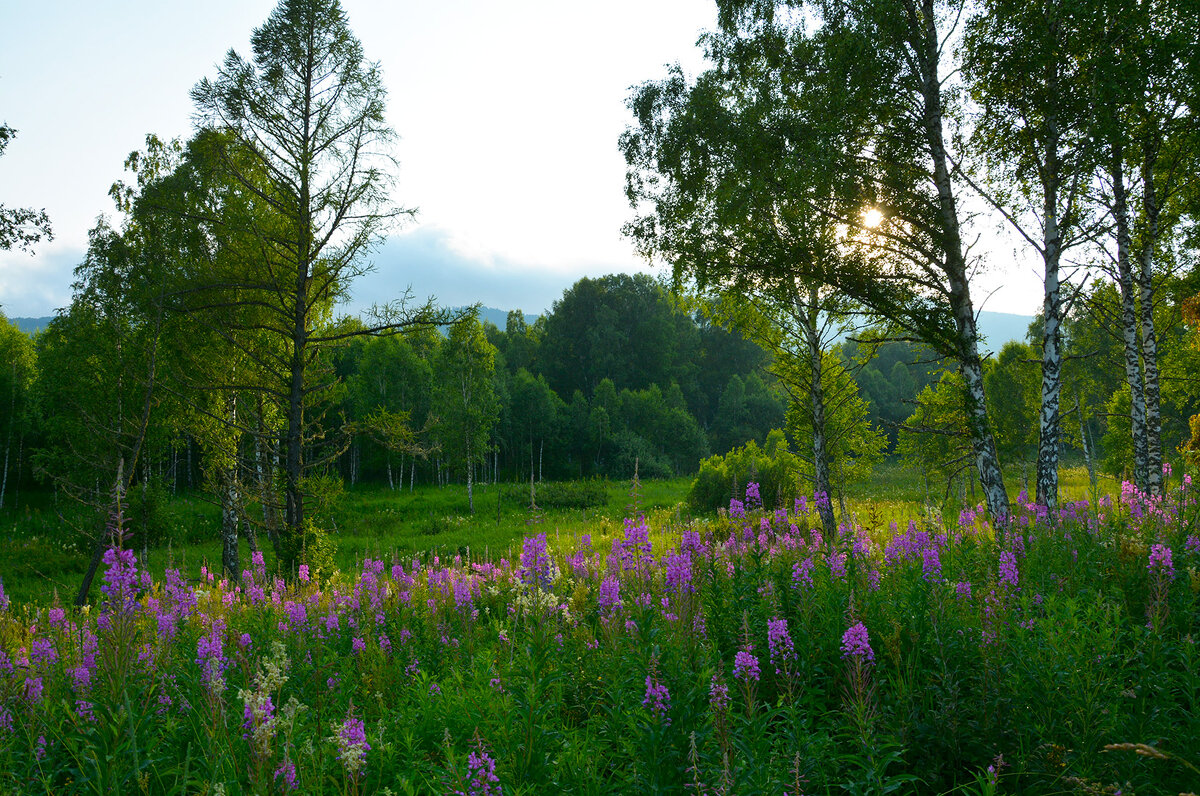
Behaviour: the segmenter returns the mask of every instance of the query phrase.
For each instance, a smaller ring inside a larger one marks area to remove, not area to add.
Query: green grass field
[[[624,518],[631,514],[630,482],[582,482],[594,491],[603,489],[604,503],[586,508],[554,508],[554,485],[538,484],[540,512],[530,512],[529,484],[476,484],[474,515],[469,510],[465,486],[421,486],[410,492],[373,484],[346,490],[333,509],[327,524],[337,541],[336,564],[341,569],[355,569],[362,558],[433,553],[446,556],[470,552],[473,557],[510,557],[525,535],[543,532],[552,540],[575,539],[588,532],[599,547],[622,531]],[[72,599],[86,569],[90,551],[79,528],[93,529],[100,521],[75,504],[43,492],[24,496],[19,507],[0,510],[0,576],[9,597],[17,603],[53,600],[55,593],[64,604]],[[161,500],[157,525],[162,542],[147,546],[136,544],[138,557],[149,571],[160,572],[170,564],[195,577],[202,564],[220,564],[219,511],[200,494],[179,495]],[[871,480],[849,488],[845,507],[865,529],[882,534],[892,521],[906,523],[908,518],[925,514],[924,486],[913,470],[889,461],[877,469]],[[667,528],[667,518],[691,519],[686,499],[691,477],[641,482],[639,508],[654,519],[653,529]],[[1061,472],[1062,500],[1088,498],[1088,477],[1084,467],[1065,467]],[[957,491],[933,510],[949,520],[956,518],[961,501]],[[1100,479],[1099,493],[1116,493],[1120,484],[1109,476]],[[1020,473],[1007,473],[1010,492],[1014,499],[1021,490]],[[274,556],[265,536],[259,536],[270,569]],[[251,547],[242,533],[242,562],[249,562]],[[137,526],[138,505],[130,506],[131,525]],[[935,499],[947,498],[944,487]]]

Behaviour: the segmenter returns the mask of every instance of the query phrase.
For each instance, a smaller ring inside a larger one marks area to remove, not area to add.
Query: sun
[[[871,229],[874,229],[880,226],[884,219],[883,213],[879,209],[871,207],[863,211],[862,217],[864,226]]]

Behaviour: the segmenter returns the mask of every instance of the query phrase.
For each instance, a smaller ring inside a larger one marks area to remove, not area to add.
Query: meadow
[[[823,538],[812,497],[764,510],[753,488],[715,517],[690,517],[676,501],[682,485],[610,485],[604,506],[502,515],[493,540],[480,542],[484,517],[449,524],[451,499],[425,495],[427,519],[389,538],[386,517],[363,496],[341,510],[339,571],[279,577],[267,556],[254,556],[239,583],[224,581],[185,546],[190,568],[130,549],[111,549],[104,559],[102,599],[78,614],[51,596],[32,603],[0,599],[0,788],[13,793],[880,793],[1182,793],[1200,789],[1200,548],[1197,491],[1188,479],[1175,479],[1166,498],[1150,498],[1127,486],[1094,501],[1072,499],[1053,512],[1020,498],[1013,523],[997,530],[970,506],[942,520],[905,505],[904,495],[856,504],[834,538]]]

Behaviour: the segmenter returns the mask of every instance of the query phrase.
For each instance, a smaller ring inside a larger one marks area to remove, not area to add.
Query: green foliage
[[[762,448],[753,440],[723,456],[715,455],[704,460],[688,494],[688,503],[696,510],[711,510],[728,506],[731,498],[742,499],[745,486],[751,480],[759,484],[762,501],[768,507],[789,506],[799,492],[798,479],[801,468],[800,458],[790,451],[786,438],[781,430],[776,429],[771,432]]]
[[[906,464],[922,474],[925,484],[927,502],[934,502],[935,497],[949,491],[954,482],[961,483],[965,475],[969,476],[972,464],[969,442],[965,434],[966,416],[963,379],[956,372],[946,371],[936,385],[925,387],[917,397],[916,407],[902,428],[897,447],[897,453]]]
[[[589,479],[580,481],[550,482],[541,482],[536,485],[536,499],[539,506],[546,509],[584,509],[605,506],[609,501],[609,488],[607,482],[596,479]]]
[[[870,406],[860,395],[854,380],[836,355],[828,353],[822,355],[823,388],[826,398],[825,421],[825,446],[834,489],[843,492],[851,485],[868,479],[883,458],[888,438],[880,428],[870,421]],[[787,413],[787,429],[796,446],[798,456],[804,464],[800,473],[811,480],[813,476],[811,402],[801,394],[790,403]],[[789,367],[800,367],[799,363],[792,362]]]

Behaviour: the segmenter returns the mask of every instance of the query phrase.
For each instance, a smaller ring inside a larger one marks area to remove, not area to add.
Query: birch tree
[[[1068,296],[1064,290],[1063,257],[1094,234],[1084,199],[1093,168],[1094,153],[1087,127],[1089,112],[1081,54],[1087,29],[1076,24],[1078,0],[988,0],[980,5],[966,29],[964,69],[976,108],[973,146],[985,168],[983,183],[971,182],[1043,260],[1041,380],[1036,488],[1037,501],[1051,507],[1057,506],[1061,418],[1064,309]]]
[[[678,68],[664,81],[642,87],[631,102],[640,126],[625,137],[630,200],[653,205],[630,229],[680,270],[708,269],[708,262],[735,263],[748,279],[788,277],[827,285],[892,321],[904,334],[957,361],[962,375],[968,435],[991,515],[1001,522],[1010,512],[989,421],[954,170],[948,149],[946,76],[956,67],[947,48],[964,9],[961,3],[924,0],[849,2],[776,2],[726,0],[720,3],[721,32],[706,38],[707,54],[718,67],[700,76],[692,89]],[[837,257],[799,257],[778,245],[818,218],[837,235]],[[693,197],[734,196],[714,211]]]

